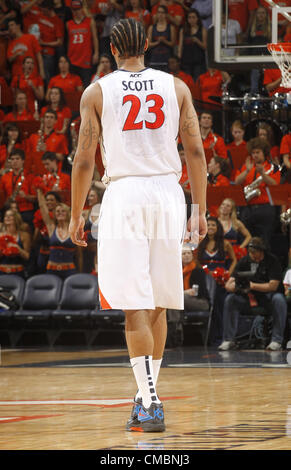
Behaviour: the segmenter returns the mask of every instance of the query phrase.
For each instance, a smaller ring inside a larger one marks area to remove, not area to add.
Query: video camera
[[[253,280],[254,276],[254,272],[250,271],[239,271],[234,273],[235,283],[235,293],[241,294],[245,294],[249,292],[250,290],[250,282]]]

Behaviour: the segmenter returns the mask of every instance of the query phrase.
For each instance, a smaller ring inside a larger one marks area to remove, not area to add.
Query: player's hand
[[[86,247],[87,245],[86,241],[85,240],[84,229],[85,221],[82,215],[78,218],[71,218],[69,226],[69,234],[73,243],[77,245],[82,247]]]
[[[207,222],[205,214],[202,214],[198,216],[198,221],[196,215],[197,214],[192,214],[192,215],[188,221],[187,226],[187,231],[189,235],[189,243],[193,244],[197,246],[205,237],[207,233]]]
[[[201,214],[200,216],[199,214],[199,243],[204,239],[207,234],[208,229],[207,226],[207,221],[206,216],[205,214]]]

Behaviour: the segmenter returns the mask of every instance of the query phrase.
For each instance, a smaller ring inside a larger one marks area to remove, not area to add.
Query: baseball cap
[[[71,3],[71,8],[74,9],[79,9],[83,7],[82,2],[83,1],[77,0],[72,0]]]

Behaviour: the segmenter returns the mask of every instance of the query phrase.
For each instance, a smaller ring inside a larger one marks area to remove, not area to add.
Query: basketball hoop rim
[[[281,42],[279,43],[271,43],[267,44],[267,49],[268,47],[269,52],[280,52],[291,53],[291,42]]]

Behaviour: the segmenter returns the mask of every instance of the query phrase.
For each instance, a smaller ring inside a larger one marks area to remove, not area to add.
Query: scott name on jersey
[[[142,90],[146,91],[153,90],[153,85],[154,79],[149,79],[140,81],[139,80],[135,81],[131,80],[129,81],[123,80],[122,82],[124,92],[125,91],[129,90],[134,91],[142,91]],[[132,74],[131,73],[130,78],[138,78],[143,74],[135,73],[137,74]]]

